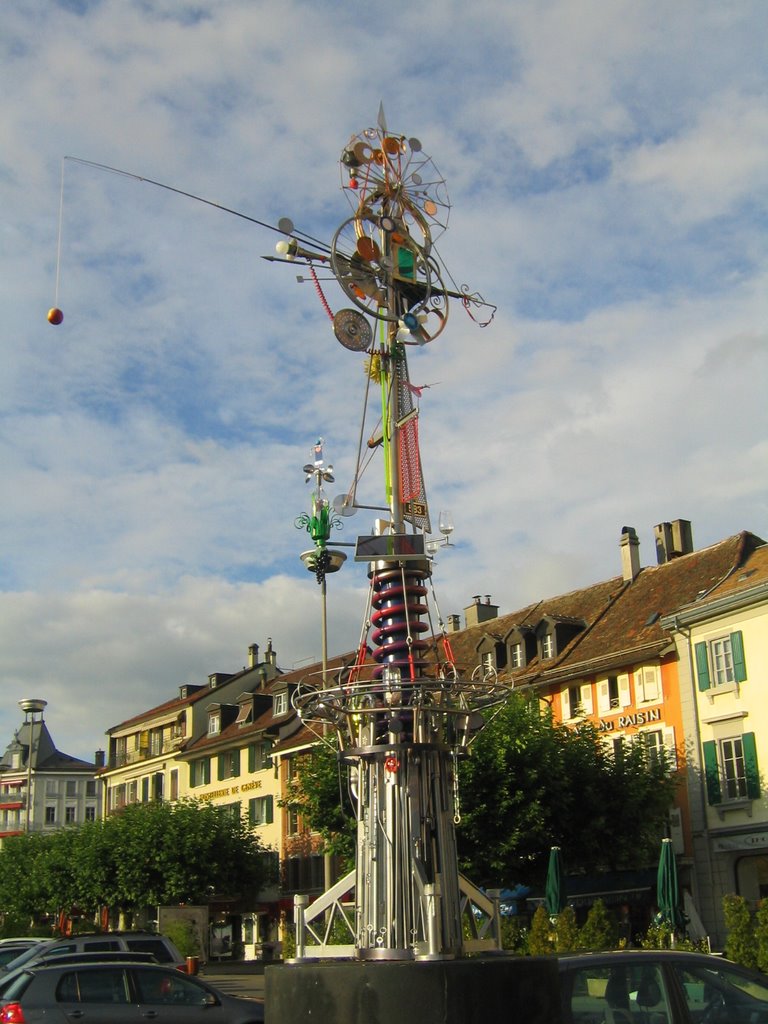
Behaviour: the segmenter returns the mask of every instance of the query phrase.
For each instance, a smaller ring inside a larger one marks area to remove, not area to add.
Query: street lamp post
[[[26,698],[17,703],[25,715],[24,723],[28,730],[27,771],[27,782],[25,828],[25,833],[29,833],[31,822],[32,798],[32,764],[35,736],[35,724],[42,726],[42,713],[47,704],[47,700],[36,698]],[[39,718],[34,717],[39,714]]]

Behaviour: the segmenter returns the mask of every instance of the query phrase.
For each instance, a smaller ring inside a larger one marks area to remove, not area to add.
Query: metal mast
[[[357,821],[354,951],[360,959],[451,959],[467,948],[462,936],[462,914],[470,901],[489,910],[480,893],[458,875],[455,829],[459,816],[457,762],[486,721],[485,710],[503,702],[508,691],[492,676],[461,678],[441,619],[435,629],[430,610],[432,562],[424,546],[430,523],[418,444],[418,410],[408,372],[407,349],[433,341],[447,325],[449,296],[461,300],[468,312],[485,304],[479,296],[445,289],[432,239],[446,227],[450,208],[444,181],[417,139],[389,132],[380,111],[378,127],[353,136],[341,155],[342,183],[354,211],[335,233],[328,255],[308,251],[294,235],[277,247],[285,259],[327,263],[353,306],[334,315],[334,333],[345,348],[367,354],[367,376],[380,391],[381,425],[368,442],[368,448],[383,450],[385,500],[371,534],[357,539],[355,560],[367,563],[370,591],[357,661],[332,679],[305,680],[293,700],[303,720],[336,730],[342,760],[351,766]],[[357,476],[352,491],[333,505],[344,516],[356,507]],[[313,912],[299,903],[300,932]],[[317,913],[332,904],[322,898],[316,903]],[[334,899],[352,879],[339,882]],[[303,955],[303,937],[298,936],[298,959]]]

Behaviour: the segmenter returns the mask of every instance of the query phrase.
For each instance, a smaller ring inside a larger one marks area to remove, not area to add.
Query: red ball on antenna
[[[63,313],[61,309],[56,307],[53,307],[48,311],[47,318],[52,325],[60,325],[63,320]]]

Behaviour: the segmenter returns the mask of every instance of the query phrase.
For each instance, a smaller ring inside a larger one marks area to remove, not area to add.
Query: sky
[[[264,260],[281,236],[267,228],[288,216],[301,231],[328,242],[350,212],[338,162],[348,139],[376,123],[381,103],[390,130],[418,139],[444,178],[451,204],[448,229],[435,245],[452,277],[499,307],[491,325],[480,329],[455,302],[442,335],[409,354],[410,379],[421,387],[418,433],[430,510],[451,509],[456,532],[435,559],[434,582],[441,615],[460,613],[480,593],[505,612],[619,574],[621,527],[637,529],[643,565],[654,564],[653,525],[678,518],[690,519],[696,549],[746,529],[768,539],[768,102],[768,5],[762,0],[649,0],[430,0],[352,5],[334,0],[27,0],[4,5],[0,50],[0,746],[5,747],[24,718],[16,702],[29,696],[48,700],[45,720],[59,750],[90,759],[112,725],[175,696],[180,685],[244,667],[249,644],[273,642],[280,668],[291,670],[321,657],[320,588],[298,559],[310,539],[294,525],[311,498],[302,470],[319,435],[337,478],[328,495],[348,491],[354,472],[365,389],[364,357],[339,346],[313,284],[297,281],[297,268]],[[356,648],[365,612],[367,568],[351,559],[328,583],[327,619],[330,652]],[[373,463],[357,496],[374,504],[383,498],[383,476]],[[360,510],[333,539],[369,533],[374,513]],[[350,304],[334,281],[320,282],[333,312]],[[151,183],[158,182],[246,215],[239,217]],[[57,303],[65,321],[52,327],[45,315]]]

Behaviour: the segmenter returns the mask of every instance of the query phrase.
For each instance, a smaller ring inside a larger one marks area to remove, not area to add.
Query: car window
[[[3,1001],[7,1002],[18,999],[24,992],[32,979],[33,975],[26,971],[21,971],[12,978],[8,980],[3,992]]]
[[[176,972],[145,970],[138,968],[133,971],[137,986],[140,1003],[153,1005],[201,1006],[209,994],[209,990]]]
[[[94,970],[83,970],[67,972],[63,974],[57,986],[56,997],[58,1002],[73,1003],[71,1002],[110,1004],[123,1004],[129,1002],[129,996],[125,971],[120,968],[105,967]]]
[[[701,1024],[768,1024],[768,978],[765,983],[741,974],[730,967],[716,962],[711,966],[675,967],[692,1020]]]
[[[672,1024],[670,1004],[659,965],[646,962],[581,965],[565,971],[568,980],[564,987],[566,1018],[574,1024]]]
[[[145,938],[143,939],[127,939],[126,943],[128,949],[133,951],[150,953],[154,955],[158,963],[164,964],[173,962],[173,958],[165,944],[159,939]]]
[[[83,951],[119,951],[121,947],[119,942],[116,940],[92,940],[83,942],[82,947]]]

